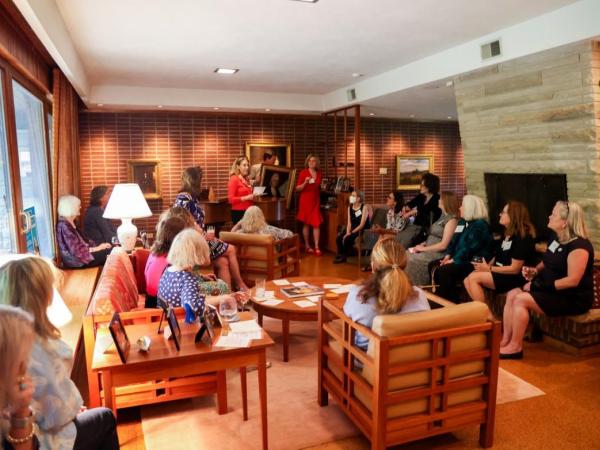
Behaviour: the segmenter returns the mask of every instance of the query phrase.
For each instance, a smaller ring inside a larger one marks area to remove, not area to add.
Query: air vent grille
[[[501,55],[501,45],[499,39],[486,44],[481,45],[481,56],[482,60],[486,60],[491,58],[496,57]]]
[[[356,100],[356,92],[354,88],[347,90],[347,98],[349,102]]]

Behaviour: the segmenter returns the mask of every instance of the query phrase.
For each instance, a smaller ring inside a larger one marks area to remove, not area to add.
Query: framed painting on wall
[[[424,174],[432,171],[433,167],[433,156],[429,155],[396,155],[396,162],[397,167],[396,174],[396,185],[398,190],[419,190],[421,179]]]
[[[265,190],[263,196],[265,198],[285,198],[287,208],[290,207],[295,188],[296,178],[296,169],[294,169],[269,165],[263,165],[261,170],[259,186],[264,186]]]
[[[247,142],[245,148],[245,154],[249,161],[251,166],[258,164],[262,164],[264,160],[263,157],[265,153],[275,154],[276,158],[275,165],[282,167],[291,167],[292,165],[291,144],[279,144],[253,143]]]
[[[161,163],[157,160],[128,160],[128,183],[135,183],[139,185],[146,199],[161,199],[160,180],[160,172],[159,167]]]

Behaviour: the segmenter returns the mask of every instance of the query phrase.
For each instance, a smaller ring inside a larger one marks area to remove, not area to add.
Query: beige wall
[[[455,88],[460,130],[463,147],[467,192],[485,197],[484,172],[515,173],[566,173],[569,200],[579,202],[586,210],[586,220],[596,247],[600,244],[600,132],[600,43],[587,41],[566,46],[499,64],[455,78]]]

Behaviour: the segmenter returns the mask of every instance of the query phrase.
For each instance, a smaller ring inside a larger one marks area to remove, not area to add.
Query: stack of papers
[[[275,306],[281,303],[283,303],[283,300],[275,299],[276,298],[271,298],[261,303],[264,305],[271,306]]]
[[[348,285],[343,285],[331,291],[335,293],[338,294],[348,293],[350,290],[354,285],[352,284],[346,284]]]
[[[322,296],[307,296],[309,297],[305,297],[312,302],[316,302],[315,303],[320,301],[321,297]]]
[[[342,285],[338,283],[327,283],[323,285],[324,289],[335,289],[341,287]]]
[[[290,284],[288,280],[284,279],[279,279],[277,280],[273,280],[273,283],[278,286],[283,286],[288,285]]]
[[[221,335],[217,341],[214,345],[216,347],[226,347],[233,348],[248,347],[250,343],[250,339],[242,335],[238,335],[234,333],[230,333],[229,335]]]
[[[293,301],[295,302],[293,303],[302,308],[313,307],[316,305],[311,301],[305,300],[301,300],[299,301]]]
[[[226,336],[222,334],[214,345],[217,347],[227,347],[231,348],[248,347],[252,339],[262,339],[262,328],[253,320],[247,320],[243,321],[229,323],[230,331]]]

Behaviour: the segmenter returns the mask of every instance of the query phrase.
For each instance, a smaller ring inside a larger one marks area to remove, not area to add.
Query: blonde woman
[[[245,156],[239,156],[234,162],[230,171],[230,178],[228,184],[228,200],[231,205],[231,215],[233,224],[237,224],[242,218],[246,209],[253,205],[254,196],[253,193],[253,183],[249,178],[250,164],[248,160]]]
[[[590,241],[581,206],[573,202],[558,201],[555,205],[549,218],[548,227],[555,233],[555,237],[551,239],[542,261],[535,268],[536,277],[521,288],[512,289],[508,294],[503,314],[503,338],[501,342],[500,359],[519,359],[523,358],[522,343],[524,334],[528,324],[530,311],[547,315],[551,317],[583,314],[591,308],[594,298],[593,275],[594,250]]]
[[[397,314],[420,311],[425,311],[430,309],[425,293],[419,287],[414,287],[404,271],[407,263],[407,256],[404,247],[397,241],[393,239],[382,239],[375,244],[371,257],[372,275],[362,285],[351,287],[344,308],[344,313],[354,321],[371,328],[375,316],[383,314]],[[354,344],[366,351],[368,344],[368,339],[357,332]]]
[[[492,237],[488,222],[488,211],[482,199],[474,195],[464,195],[459,211],[462,218],[456,227],[451,241],[446,250],[446,254],[440,263],[440,267],[435,272],[435,283],[439,285],[436,294],[444,298],[455,302],[459,301],[459,293],[457,289],[457,284],[462,282],[474,269],[472,262],[474,257],[489,259],[491,253]]]
[[[271,234],[275,240],[284,239],[293,236],[293,232],[289,230],[280,228],[267,224],[262,210],[258,207],[253,205],[246,210],[242,219],[233,227],[231,231],[234,232],[250,234]]]
[[[33,319],[30,314],[18,308],[6,305],[0,305],[0,359],[1,363],[0,368],[0,429],[0,442],[6,441],[15,450],[26,450],[37,448],[39,444],[35,432],[32,411],[30,407],[34,390],[31,380],[26,374],[28,362],[34,338]]]
[[[320,187],[322,179],[322,174],[319,168],[319,160],[317,156],[313,154],[309,154],[306,159],[304,164],[305,168],[299,174],[296,187],[296,191],[300,192],[297,219],[303,223],[303,235],[306,253],[313,253],[317,256],[321,256],[323,252],[319,249],[320,227],[323,220],[320,210]],[[311,227],[313,231],[314,249],[310,246],[309,233]]]
[[[31,314],[34,319],[35,338],[29,363],[28,372],[35,387],[32,405],[35,415],[35,420],[39,429],[36,433],[42,449],[62,450],[81,449],[118,449],[119,445],[116,430],[116,422],[111,410],[104,408],[84,409],[81,395],[70,377],[73,361],[71,348],[60,339],[60,332],[50,321],[46,312],[52,300],[54,286],[59,274],[51,262],[37,256],[30,256],[9,262],[0,268],[0,304],[10,305],[21,308]]]
[[[192,272],[195,267],[207,264],[209,260],[209,247],[202,235],[195,230],[189,228],[183,230],[175,237],[168,253],[167,260],[170,265],[161,276],[158,289],[158,298],[167,304],[174,307],[185,307],[190,314],[186,314],[186,321],[190,322],[194,320],[194,316],[202,314],[206,302],[217,305],[226,300],[233,300],[231,295],[207,296],[201,292],[200,285],[203,281]]]

